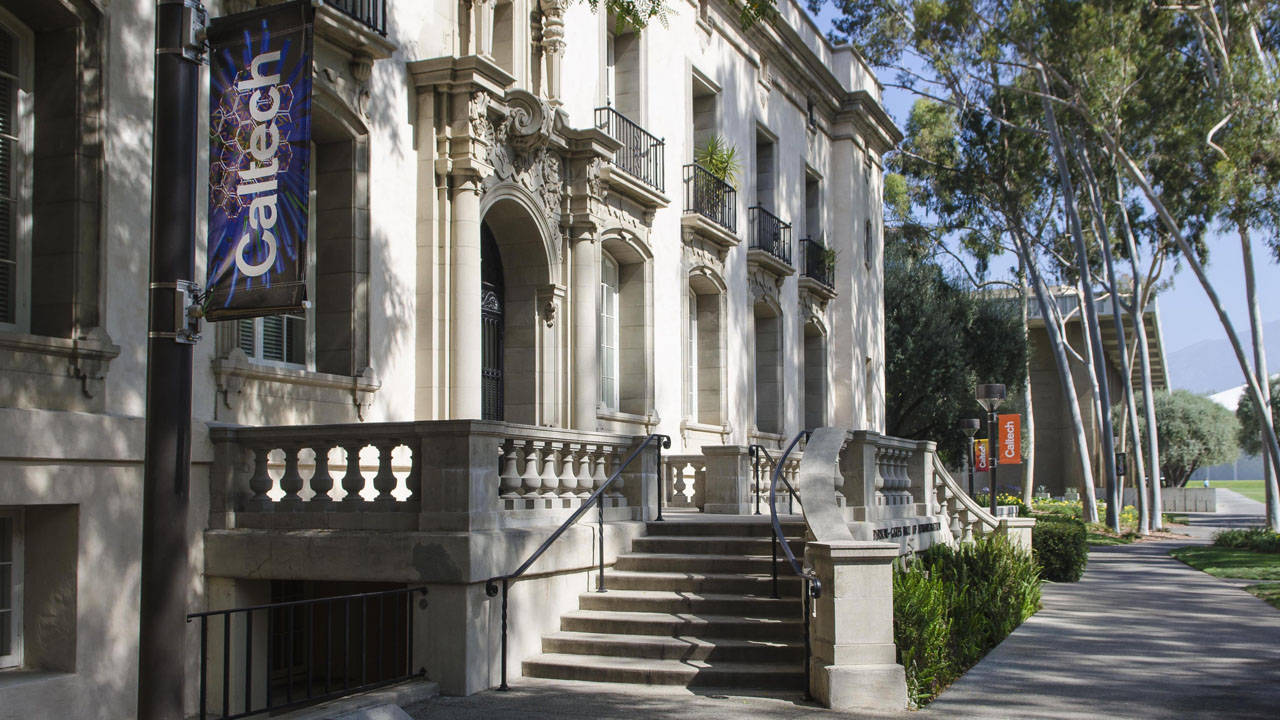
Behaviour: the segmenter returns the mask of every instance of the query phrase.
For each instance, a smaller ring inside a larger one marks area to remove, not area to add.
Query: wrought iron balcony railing
[[[761,206],[753,206],[748,209],[748,219],[750,227],[750,248],[762,250],[791,266],[791,225],[783,221]]]
[[[736,233],[736,218],[737,196],[734,188],[697,164],[684,165],[684,181],[685,193],[684,212],[698,214],[719,225],[732,233]]]
[[[800,240],[804,263],[803,270],[804,276],[815,280],[828,287],[834,287],[834,258],[821,239],[805,238]]]
[[[623,144],[615,154],[613,165],[660,192],[665,192],[664,170],[664,141],[656,138],[641,127],[611,107],[603,107],[595,109],[595,123],[597,128],[603,130],[611,137]]]
[[[387,0],[326,0],[326,4],[330,5],[344,14],[360,22],[385,37],[387,33],[386,27],[387,13]]]

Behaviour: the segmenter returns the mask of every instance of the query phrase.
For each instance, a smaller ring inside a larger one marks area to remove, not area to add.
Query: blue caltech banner
[[[301,0],[214,19],[207,30],[210,47],[210,184],[208,226],[208,265],[206,318],[211,321],[298,312],[306,299],[306,274],[312,86],[312,37],[314,10],[309,1]]]

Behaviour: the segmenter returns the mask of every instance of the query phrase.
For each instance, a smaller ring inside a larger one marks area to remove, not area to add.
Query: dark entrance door
[[[504,290],[503,273],[499,251],[494,236],[486,222],[481,224],[481,259],[482,291],[480,300],[482,307],[482,418],[486,420],[503,420],[503,378]]]

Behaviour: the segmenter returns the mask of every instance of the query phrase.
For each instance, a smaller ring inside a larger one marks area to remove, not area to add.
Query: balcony
[[[805,238],[800,241],[803,258],[803,276],[814,280],[829,288],[834,287],[834,257],[821,239]]]
[[[325,4],[333,7],[343,14],[359,22],[384,37],[386,36],[387,0],[327,0]]]
[[[707,245],[723,258],[724,254],[739,243],[737,235],[737,194],[734,188],[697,164],[683,165],[684,207],[681,223],[685,242],[694,246]]]
[[[654,137],[637,124],[609,106],[595,109],[595,126],[623,145],[614,155],[613,165],[660,194],[665,192],[664,171],[664,142]]]
[[[791,225],[783,221],[763,207],[753,206],[748,209],[749,237],[748,261],[766,268],[780,277],[794,273],[791,257]]]

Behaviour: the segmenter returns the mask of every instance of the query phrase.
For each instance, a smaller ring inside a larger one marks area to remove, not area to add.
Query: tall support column
[[[598,330],[599,258],[594,237],[588,232],[583,231],[575,237],[573,243],[573,320],[574,334],[573,357],[574,362],[573,381],[573,427],[581,430],[596,431],[596,413],[599,396],[599,351]]]
[[[567,0],[541,0],[541,7],[543,14],[543,45],[547,84],[545,95],[551,105],[558,107],[561,103],[560,92],[561,65],[566,45],[565,41],[564,16],[568,4]]]
[[[463,175],[452,178],[452,220],[451,225],[452,247],[450,275],[451,279],[450,416],[456,419],[480,419],[482,414],[481,381],[482,348],[481,315],[481,251],[479,206],[480,186],[478,177]]]

